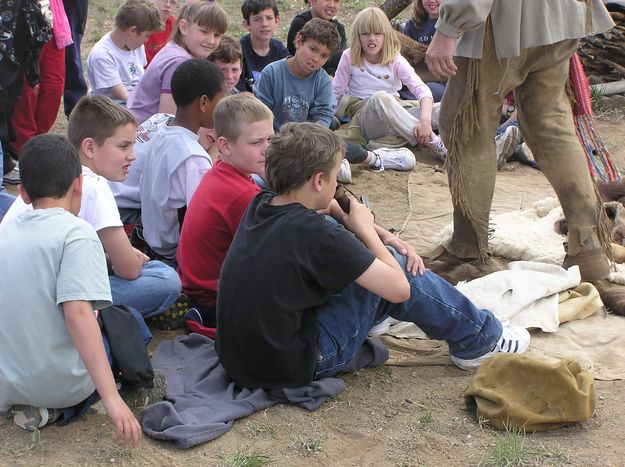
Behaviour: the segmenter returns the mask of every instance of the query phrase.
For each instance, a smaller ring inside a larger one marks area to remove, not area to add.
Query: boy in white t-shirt
[[[141,437],[141,426],[118,393],[94,311],[110,305],[111,299],[104,252],[96,234],[89,224],[76,216],[80,208],[83,183],[79,158],[75,148],[61,135],[44,134],[33,138],[24,145],[20,157],[22,184],[19,188],[22,198],[35,207],[21,213],[2,233],[0,243],[0,273],[3,278],[2,306],[0,311],[0,412],[11,414],[16,424],[24,429],[35,430],[54,422],[64,424],[74,420],[100,396],[111,421],[115,425],[118,440],[136,447]]]
[[[104,35],[93,47],[87,58],[87,73],[92,95],[96,93],[103,94],[120,103],[124,103],[143,75],[147,61],[143,44],[147,41],[150,34],[163,28],[163,24],[158,9],[150,0],[128,0],[119,7],[115,17],[115,28],[110,32]]]
[[[140,251],[132,247],[123,227],[115,201],[107,181],[121,181],[126,177],[131,163],[135,158],[133,149],[135,138],[136,123],[130,111],[101,95],[82,97],[70,115],[68,126],[68,138],[79,153],[82,165],[83,180],[83,194],[79,216],[94,227],[106,251],[113,304],[126,305],[139,311],[144,318],[153,317],[165,313],[180,296],[181,282],[175,270],[159,261],[152,261]],[[0,231],[20,213],[29,208],[19,196],[5,216],[0,226]]]
[[[175,118],[167,124],[161,126],[148,142],[144,144],[143,166],[140,182],[141,216],[145,241],[155,253],[174,266],[180,230],[186,209],[196,189],[205,173],[212,167],[212,161],[206,150],[198,143],[198,131],[200,127],[213,128],[213,110],[226,93],[224,75],[216,65],[206,60],[198,59],[191,59],[182,63],[173,74],[171,85],[172,96],[177,108]]]

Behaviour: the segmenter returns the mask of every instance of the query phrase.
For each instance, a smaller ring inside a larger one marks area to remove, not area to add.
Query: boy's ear
[[[296,49],[300,47],[301,45],[301,34],[299,31],[296,35],[294,42]]]
[[[132,33],[136,35],[139,35],[140,31],[139,31],[137,26],[132,26],[126,30],[128,33]]]
[[[33,202],[32,201],[26,192],[22,184],[19,184],[17,187],[18,193],[26,205],[27,204],[31,204]]]
[[[85,155],[88,159],[93,159],[96,146],[96,145],[95,141],[91,138],[87,138],[83,139],[81,143],[81,153]]]
[[[217,145],[220,153],[223,155],[229,156],[231,153],[231,148],[228,139],[223,136],[221,136],[217,138]]]
[[[249,33],[250,29],[249,21],[245,19],[242,22],[243,27],[244,27]]]
[[[314,173],[312,177],[311,176],[312,185],[315,191],[320,191],[322,187],[325,180],[325,176],[323,172],[319,171],[319,172]]]

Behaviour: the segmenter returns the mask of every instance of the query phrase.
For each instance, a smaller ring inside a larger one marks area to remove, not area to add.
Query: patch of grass
[[[530,446],[526,445],[525,433],[524,429],[507,426],[504,434],[495,434],[495,445],[490,452],[487,458],[478,465],[486,467],[507,467],[533,465],[537,465],[554,462],[565,463],[570,463],[566,455],[560,452],[555,453],[548,451],[544,446]]]
[[[592,106],[595,111],[597,111],[603,108],[604,95],[604,91],[603,88],[599,87],[591,87],[591,94]]]
[[[294,435],[293,440],[293,444],[295,448],[301,451],[306,455],[316,454],[322,451],[322,436],[316,437],[310,436]]]
[[[275,427],[266,421],[251,421],[246,424],[245,430],[249,435],[254,436],[265,435],[269,435],[273,436],[276,432]]]
[[[240,447],[233,453],[228,454],[226,453],[222,453],[218,456],[221,462],[220,465],[226,467],[261,467],[273,463],[273,459],[268,455],[261,452],[256,452],[251,449],[251,447]]]
[[[420,411],[419,423],[423,429],[427,429],[432,424],[434,420],[432,414],[431,409],[427,407],[423,407]]]

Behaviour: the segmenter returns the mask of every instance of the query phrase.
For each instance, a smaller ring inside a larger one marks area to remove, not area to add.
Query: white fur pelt
[[[555,231],[555,224],[563,215],[562,211],[557,198],[550,197],[536,202],[530,209],[505,213],[492,216],[490,226],[495,231],[489,241],[490,249],[494,255],[512,260],[535,261],[561,265],[564,259],[563,243],[566,238]],[[612,282],[625,286],[625,264],[616,264],[616,271],[612,272],[608,278]],[[453,230],[453,224],[448,224],[439,233],[434,240],[434,244],[449,244]]]

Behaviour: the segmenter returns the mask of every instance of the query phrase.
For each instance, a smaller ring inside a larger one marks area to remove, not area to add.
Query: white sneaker
[[[518,326],[514,326],[506,322],[502,322],[503,331],[501,337],[493,350],[481,356],[471,359],[463,359],[452,355],[451,359],[454,364],[461,369],[466,370],[470,370],[476,368],[487,359],[500,352],[521,354],[526,352],[529,346],[530,340],[529,332],[525,328]]]
[[[342,159],[339,173],[337,177],[337,181],[344,184],[352,183],[352,178],[351,169],[350,165],[347,159]]]
[[[399,148],[381,148],[374,151],[373,152],[377,157],[372,167],[378,171],[382,171],[386,169],[390,169],[402,171],[410,171],[416,166],[416,160],[414,154],[411,150],[405,147]]]
[[[496,151],[497,170],[500,170],[515,151],[519,143],[519,130],[517,126],[511,125],[501,134],[495,137]]]
[[[447,158],[448,152],[441,138],[437,136],[434,140],[428,143],[428,146],[433,153],[443,162],[445,162]]]

